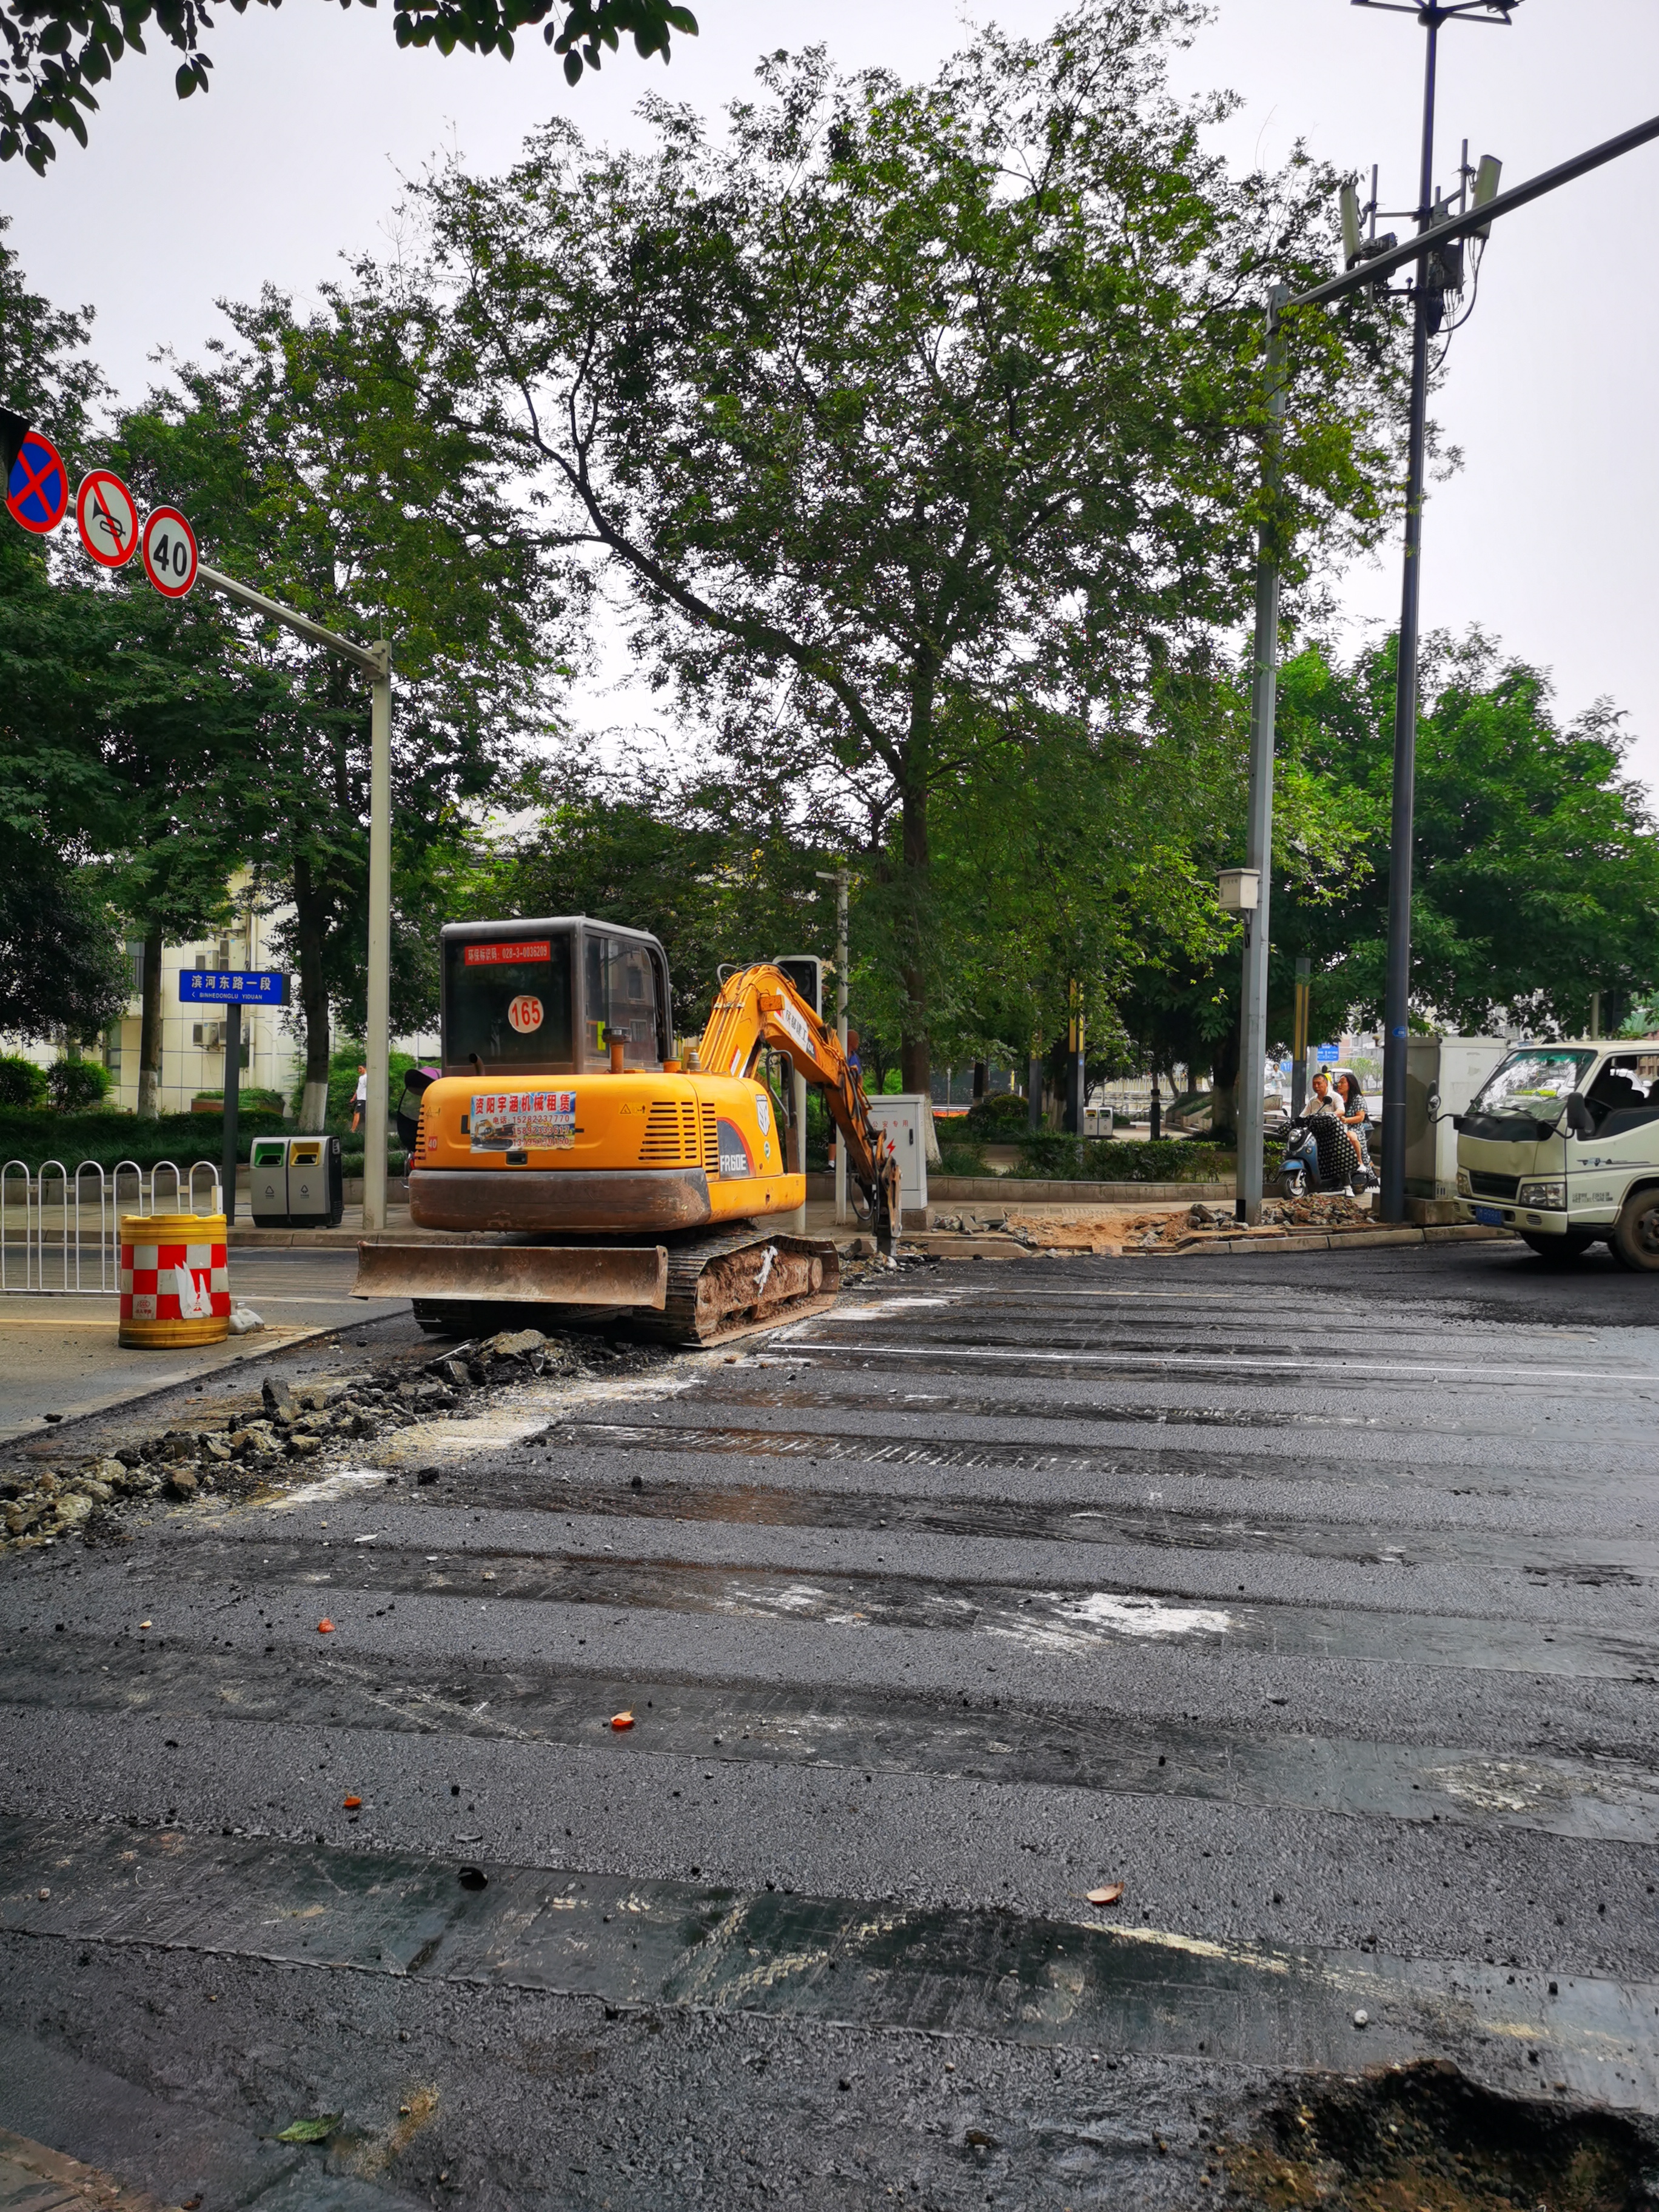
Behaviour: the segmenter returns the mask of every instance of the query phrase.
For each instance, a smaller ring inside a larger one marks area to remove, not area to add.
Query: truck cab
[[[1540,1255],[1565,1261],[1605,1240],[1620,1262],[1633,1271],[1659,1273],[1659,1038],[1577,1041],[1518,1047],[1495,1068],[1466,1113],[1456,1116],[1458,1210],[1462,1219],[1513,1229]]]

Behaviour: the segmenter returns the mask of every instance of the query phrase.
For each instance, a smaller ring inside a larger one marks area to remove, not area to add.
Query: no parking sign
[[[8,476],[5,502],[8,510],[21,526],[34,534],[48,534],[58,526],[67,508],[69,491],[67,471],[54,446],[39,432],[20,423],[21,433]]]

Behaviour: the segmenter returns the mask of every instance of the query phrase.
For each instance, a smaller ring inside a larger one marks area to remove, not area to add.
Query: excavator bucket
[[[353,1297],[521,1305],[546,1304],[662,1311],[668,1292],[668,1255],[664,1246],[569,1247],[447,1243],[360,1243]]]

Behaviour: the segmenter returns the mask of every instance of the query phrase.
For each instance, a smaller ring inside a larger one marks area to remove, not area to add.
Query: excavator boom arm
[[[747,1074],[758,1051],[767,1046],[786,1052],[809,1084],[823,1090],[828,1111],[848,1148],[848,1170],[869,1203],[879,1230],[899,1222],[898,1164],[890,1141],[872,1117],[859,1073],[844,1054],[837,1036],[775,965],[760,964],[734,973],[723,983],[699,1045],[700,1064],[710,1073],[730,1075]]]

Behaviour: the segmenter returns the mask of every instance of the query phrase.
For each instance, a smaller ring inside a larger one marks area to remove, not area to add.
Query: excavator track
[[[760,1223],[750,1221],[649,1243],[591,1240],[550,1249],[535,1243],[508,1245],[491,1242],[361,1248],[357,1296],[412,1296],[416,1322],[434,1333],[469,1334],[557,1320],[580,1327],[614,1322],[655,1341],[691,1346],[713,1345],[826,1310],[834,1305],[840,1285],[840,1261],[834,1242],[767,1231]]]
[[[769,1232],[752,1221],[725,1231],[696,1235],[668,1247],[668,1287],[662,1312],[641,1312],[630,1318],[635,1330],[664,1342],[690,1346],[710,1346],[830,1309],[840,1286],[839,1257],[834,1242]]]

